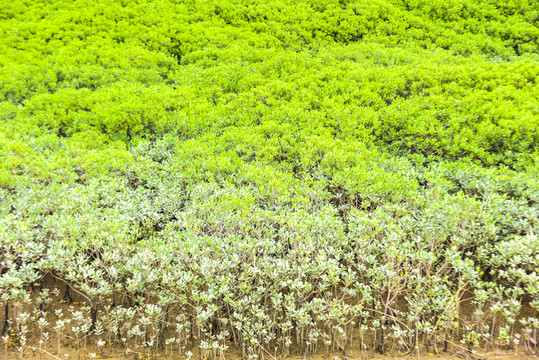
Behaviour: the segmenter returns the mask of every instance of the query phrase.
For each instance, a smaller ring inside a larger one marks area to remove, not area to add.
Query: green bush
[[[211,358],[224,357],[231,345],[249,358],[337,352],[347,354],[353,342],[363,352],[439,352],[454,348],[499,347],[532,350],[539,326],[538,269],[539,168],[538,1],[424,1],[414,0],[266,2],[248,1],[66,1],[28,2],[15,0],[0,9],[0,278],[1,330],[6,345],[23,355],[32,348],[62,356],[65,339],[77,339],[73,347],[102,356],[104,341],[125,346],[120,351],[149,357],[161,351]]]

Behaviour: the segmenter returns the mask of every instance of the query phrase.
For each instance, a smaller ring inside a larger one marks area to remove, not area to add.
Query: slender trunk
[[[72,302],[72,298],[70,294],[70,287],[68,283],[66,281],[66,288],[64,294],[63,299],[66,303],[70,303]]]
[[[45,299],[42,299],[42,300],[39,306],[41,312],[42,310],[42,312],[46,311],[45,303]],[[43,290],[43,281],[41,281],[40,284],[39,288],[39,292],[40,298]]]
[[[95,298],[95,302],[92,296],[91,301],[91,308],[90,312],[91,318],[91,325],[88,331],[88,334],[95,330],[97,320],[98,304],[99,300],[99,296],[98,294]]]
[[[9,314],[9,310],[8,303],[7,300],[4,307],[4,322],[1,333],[2,335],[7,334],[9,326],[8,318]]]
[[[384,352],[384,339],[385,341],[384,334],[384,324],[383,326],[384,321],[382,321],[382,324],[380,328],[380,343],[378,351],[381,354],[385,353]]]
[[[159,321],[159,332],[157,342],[157,347],[159,351],[162,351],[163,350],[165,345],[164,336],[164,319],[166,315],[166,307],[165,310],[165,314],[162,315]]]

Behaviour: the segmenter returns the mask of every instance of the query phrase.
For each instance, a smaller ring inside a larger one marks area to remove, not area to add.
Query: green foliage
[[[366,1],[130,1],[14,1],[0,8],[0,303],[10,310],[1,330],[17,332],[23,354],[29,326],[36,326],[46,347],[47,323],[54,321],[59,355],[63,338],[115,341],[145,354],[172,348],[187,356],[195,343],[206,358],[222,357],[232,340],[246,357],[289,355],[293,348],[307,355],[326,350],[345,351],[353,339],[365,349],[410,351],[432,345],[436,351],[456,337],[468,348],[496,344],[510,347],[537,336],[539,303],[538,272],[539,152],[539,1],[388,0]],[[55,315],[46,305],[62,298],[56,286],[67,289],[85,306]]]

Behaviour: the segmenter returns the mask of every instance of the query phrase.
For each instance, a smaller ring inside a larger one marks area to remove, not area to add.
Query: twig
[[[38,348],[34,347],[32,347],[32,349],[33,351],[38,350],[46,354],[55,358],[55,359],[62,360],[61,358],[43,349]]]

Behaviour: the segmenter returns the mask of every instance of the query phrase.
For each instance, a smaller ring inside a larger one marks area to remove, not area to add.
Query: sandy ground
[[[58,356],[56,348],[56,342],[53,341],[42,350],[29,348],[21,354],[14,349],[5,349],[5,345],[0,351],[0,360],[14,360],[18,359],[31,360],[80,360],[105,359],[118,360],[122,359],[135,360],[188,360],[187,356],[179,354],[175,351],[167,350],[157,354],[153,354],[149,357],[140,349],[127,350],[118,346],[104,346],[100,353],[96,346],[87,346],[79,351],[66,344],[62,345],[62,355]],[[278,360],[365,360],[369,359],[378,360],[393,359],[397,360],[432,359],[455,360],[459,359],[470,360],[486,360],[490,359],[501,360],[532,359],[539,359],[539,349],[531,353],[526,351],[524,346],[511,350],[502,350],[504,349],[477,351],[471,354],[456,348],[445,353],[436,354],[423,352],[419,354],[415,352],[406,355],[400,354],[382,355],[368,351],[362,352],[358,349],[349,349],[344,357],[342,353],[328,354],[323,353],[307,357],[300,355],[292,355]],[[194,355],[189,360],[242,360],[240,350],[232,345],[223,359],[212,359],[200,358],[196,349],[191,350]],[[275,358],[268,356],[263,360],[274,360]]]

